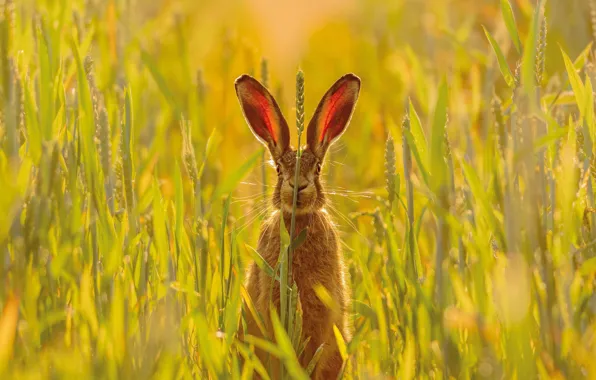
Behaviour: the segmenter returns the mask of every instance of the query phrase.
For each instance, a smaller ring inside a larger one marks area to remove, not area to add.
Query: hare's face
[[[330,145],[340,137],[348,125],[358,97],[360,86],[360,79],[351,73],[340,78],[325,94],[319,104],[307,128],[306,146],[301,155],[299,172],[296,182],[296,152],[290,145],[289,128],[277,104],[269,92],[257,80],[245,74],[236,80],[236,91],[246,120],[255,136],[269,149],[278,173],[278,180],[273,199],[274,206],[288,212],[292,212],[294,188],[297,188],[296,212],[304,214],[320,209],[326,204],[319,178],[321,168],[326,152]]]
[[[296,211],[299,213],[309,213],[320,209],[326,204],[319,179],[321,168],[321,162],[308,147],[302,153],[300,161],[300,168],[297,183],[295,173],[297,160],[296,157],[296,151],[289,149],[276,163],[276,167],[278,174],[278,180],[274,195],[273,203],[276,208],[281,209],[287,212],[291,212],[293,208],[293,197],[295,188],[297,187]]]

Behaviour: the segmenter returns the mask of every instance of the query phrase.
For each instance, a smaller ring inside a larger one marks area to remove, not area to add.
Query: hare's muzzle
[[[316,189],[313,183],[306,181],[300,181],[297,188],[292,182],[288,181],[282,186],[281,193],[281,199],[283,208],[287,211],[291,211],[293,208],[293,199],[294,191],[297,190],[296,208],[303,212],[308,212],[314,206],[316,199]]]
[[[297,190],[299,192],[307,188],[308,186],[308,184],[302,184],[304,185],[300,185]],[[292,189],[296,188],[295,187],[294,184],[291,183],[289,184]]]

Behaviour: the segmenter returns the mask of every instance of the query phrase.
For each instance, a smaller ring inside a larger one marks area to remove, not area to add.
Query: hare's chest
[[[336,275],[341,266],[341,258],[338,252],[338,242],[334,227],[323,217],[317,215],[307,218],[296,219],[296,236],[300,236],[300,231],[307,230],[306,235],[304,239],[291,254],[292,260],[292,276],[300,289],[307,289],[318,283],[325,284],[336,280]],[[270,266],[274,268],[279,264],[281,251],[287,249],[287,243],[282,242],[280,230],[280,217],[273,217],[263,230],[259,240],[259,252]],[[292,224],[289,220],[284,225]]]
[[[333,281],[339,265],[337,261],[338,257],[337,246],[334,235],[327,236],[320,234],[312,236],[307,236],[306,240],[297,248],[293,254],[292,263],[293,276],[300,290],[310,289],[317,284],[322,284],[326,285]]]

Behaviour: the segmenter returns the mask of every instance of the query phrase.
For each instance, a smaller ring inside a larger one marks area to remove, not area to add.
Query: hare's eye
[[[317,164],[316,169],[316,174],[319,175],[321,171],[321,165],[319,164]]]
[[[281,175],[281,168],[279,164],[277,164],[276,167],[276,171],[278,176]]]

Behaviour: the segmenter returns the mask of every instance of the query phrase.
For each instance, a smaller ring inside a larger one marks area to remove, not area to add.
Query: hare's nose
[[[305,184],[298,187],[298,192],[299,192],[305,189],[305,188],[309,185]],[[289,184],[292,189],[294,189],[295,185],[291,183]]]

